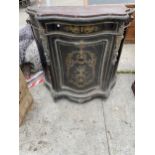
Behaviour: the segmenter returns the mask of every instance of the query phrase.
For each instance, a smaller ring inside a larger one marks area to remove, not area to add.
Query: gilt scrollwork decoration
[[[82,48],[78,51],[73,51],[71,52],[67,55],[65,63],[66,63],[67,73],[66,72],[67,78],[68,78],[70,83],[78,88],[83,88],[87,86],[92,83],[95,79],[95,71],[96,61],[96,57],[95,53],[91,52],[92,51],[85,50]]]
[[[86,34],[87,34],[99,31],[99,27],[98,27],[94,25],[77,26],[71,25],[67,25],[63,27],[64,30],[68,32],[79,34],[83,33]]]

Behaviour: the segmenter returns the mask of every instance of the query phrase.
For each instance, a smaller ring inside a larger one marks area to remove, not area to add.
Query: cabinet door
[[[103,83],[106,70],[107,64],[111,54],[112,48],[113,36],[107,35],[83,37],[76,37],[64,35],[52,35],[50,36],[49,37],[49,45],[51,50],[52,64],[56,74],[57,86],[57,90],[66,90],[74,92],[82,93],[87,92],[91,90],[97,89],[100,90],[103,88],[104,83]]]

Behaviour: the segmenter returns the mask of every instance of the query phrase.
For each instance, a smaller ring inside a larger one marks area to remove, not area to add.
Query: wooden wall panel
[[[128,28],[125,40],[125,43],[135,43],[135,12],[133,15],[133,19],[129,27]],[[130,8],[135,8],[135,5],[133,4],[128,4],[130,5],[125,5]]]

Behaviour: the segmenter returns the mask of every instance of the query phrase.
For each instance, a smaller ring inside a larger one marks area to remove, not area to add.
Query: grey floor
[[[53,100],[49,92],[44,85],[40,85],[30,90],[32,94],[34,99],[34,103],[31,109],[27,115],[23,125],[20,127],[19,132],[20,146],[19,144],[20,155],[134,155],[134,122],[135,124],[134,115],[134,96],[131,90],[131,85],[134,80],[134,74],[131,74],[130,71],[134,71],[135,63],[134,64],[135,50],[135,46],[131,44],[124,45],[118,69],[119,74],[118,75],[117,82],[111,93],[111,94],[107,100],[96,99],[90,102],[83,104],[79,104],[73,103],[63,99],[56,103]],[[19,28],[23,27],[26,23],[25,24],[25,20],[27,16],[24,9],[20,9],[19,14]],[[61,0],[62,5],[63,0]]]
[[[132,92],[130,88],[132,83],[134,79],[134,75],[130,75],[118,74],[117,82],[108,99],[104,101],[105,100],[96,99],[84,104],[78,104],[70,102],[64,99],[59,101],[55,103],[52,98],[49,92],[44,85],[39,85],[31,90],[34,99],[34,103],[31,110],[28,114],[24,123],[20,128],[19,132],[20,138],[20,155],[134,155],[134,97]]]

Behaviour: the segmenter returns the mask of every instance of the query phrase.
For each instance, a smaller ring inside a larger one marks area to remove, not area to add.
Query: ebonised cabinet
[[[131,18],[131,13],[134,11],[122,5],[104,5],[102,6],[92,6],[84,7],[80,6],[66,7],[28,7],[27,12],[30,17],[30,22],[39,49],[42,62],[46,77],[46,84],[50,89],[54,99],[65,97],[76,102],[80,102],[81,103],[89,100],[95,97],[100,97],[104,98],[109,96],[112,87],[114,86],[116,79],[116,72],[121,52],[126,30]]]

